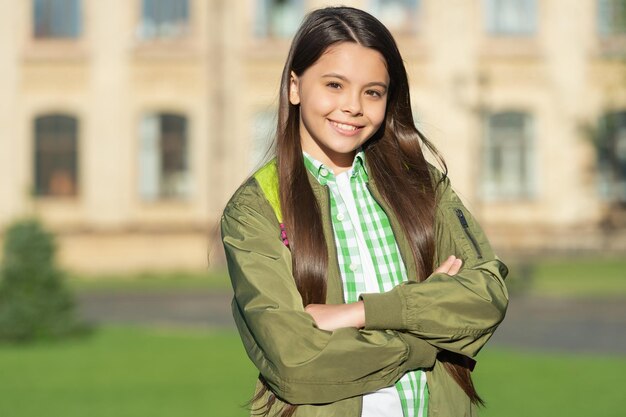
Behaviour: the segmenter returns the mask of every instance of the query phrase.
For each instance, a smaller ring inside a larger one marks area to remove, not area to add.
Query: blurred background
[[[273,136],[280,76],[291,38],[307,11],[336,2],[309,0],[0,0],[0,244],[14,221],[35,217],[55,236],[57,261],[76,300],[77,314],[98,326],[89,339],[0,346],[0,416],[94,416],[247,415],[243,405],[251,397],[255,372],[244,353],[229,314],[229,284],[217,229],[221,211],[236,187],[262,160]],[[626,0],[347,0],[340,3],[369,10],[393,31],[407,65],[415,123],[445,156],[453,185],[483,226],[500,256],[511,266],[509,315],[480,357],[475,379],[489,406],[483,415],[622,416],[626,402],[617,390],[626,380]]]

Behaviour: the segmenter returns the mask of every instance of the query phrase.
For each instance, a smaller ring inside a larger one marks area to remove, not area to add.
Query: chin
[[[349,147],[339,147],[331,149],[336,153],[339,154],[347,154],[355,152],[358,148],[359,148],[360,144],[356,144],[356,145]]]

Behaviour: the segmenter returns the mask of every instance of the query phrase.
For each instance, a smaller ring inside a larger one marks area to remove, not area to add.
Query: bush
[[[54,236],[45,230],[37,220],[28,219],[14,223],[6,230],[2,265],[0,269],[0,341],[11,342],[24,342],[39,339],[49,339],[72,335],[85,331],[88,327],[75,317],[75,303],[71,294],[63,283],[64,273],[55,266],[55,247]]]

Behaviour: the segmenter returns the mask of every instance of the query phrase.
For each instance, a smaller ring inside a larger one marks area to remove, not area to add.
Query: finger
[[[434,272],[437,273],[448,273],[449,270],[456,258],[452,255],[446,259]]]
[[[447,273],[452,276],[457,274],[460,270],[462,266],[463,263],[461,259],[460,258],[456,258],[452,264],[448,272]]]
[[[435,269],[434,273],[447,273],[454,260],[454,256],[451,256],[444,260],[439,267]]]

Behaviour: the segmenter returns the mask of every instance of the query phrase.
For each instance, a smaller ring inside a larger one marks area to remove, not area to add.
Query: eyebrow
[[[344,76],[340,74],[334,73],[330,73],[322,75],[322,78],[337,78],[342,80],[346,82],[350,81]],[[369,83],[368,83],[364,86],[368,87],[373,86],[379,86],[387,90],[388,86],[385,82],[374,81]]]

